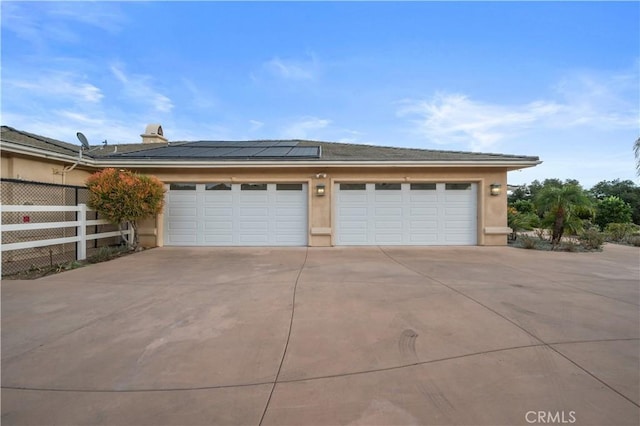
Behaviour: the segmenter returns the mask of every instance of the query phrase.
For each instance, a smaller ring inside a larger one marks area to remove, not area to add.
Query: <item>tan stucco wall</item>
[[[473,182],[478,184],[478,245],[507,245],[507,227],[506,168],[382,168],[324,167],[319,168],[277,169],[219,169],[197,170],[138,170],[145,173],[153,174],[165,183],[176,182],[202,183],[211,182],[300,182],[309,184],[309,246],[331,246],[333,242],[332,236],[335,231],[334,223],[334,212],[333,187],[337,182]],[[161,214],[155,221],[149,221],[140,227],[141,242],[162,244],[164,219]],[[500,183],[503,189],[501,196],[490,196],[489,187],[491,183]],[[315,188],[316,184],[325,184],[326,196],[315,196]],[[315,177],[319,174],[326,174],[326,177]]]
[[[86,178],[93,172],[86,169],[77,168],[63,174],[64,167],[68,167],[73,165],[73,163],[64,163],[51,160],[34,158],[27,158],[19,156],[14,156],[3,152],[1,159],[1,178],[8,178],[17,179],[29,181],[84,186]]]
[[[234,168],[188,169],[137,169],[141,173],[156,175],[164,183],[177,182],[204,183],[217,182],[296,182],[309,184],[309,246],[332,246],[335,230],[333,186],[338,183],[345,182],[471,182],[477,183],[478,229],[478,245],[505,245],[507,241],[507,206],[506,183],[507,173],[505,168],[462,167],[458,168],[398,167],[341,167],[262,168],[254,167],[250,169]],[[50,160],[8,155],[2,152],[2,177],[50,183],[64,183],[72,185],[84,185],[86,179],[94,170],[77,168],[61,175],[62,167],[71,165]],[[156,218],[139,223],[139,236],[141,245],[149,247],[163,244],[163,213]],[[490,196],[489,187],[491,183],[500,183],[503,189],[500,196]],[[315,196],[316,184],[325,184],[325,196]]]

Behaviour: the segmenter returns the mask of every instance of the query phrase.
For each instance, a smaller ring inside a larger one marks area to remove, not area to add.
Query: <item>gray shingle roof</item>
[[[85,152],[83,156],[106,161],[120,160],[155,161],[169,160],[192,161],[209,161],[216,162],[233,160],[254,161],[274,160],[291,161],[315,161],[340,162],[377,161],[458,162],[476,161],[489,163],[494,162],[536,162],[540,159],[535,156],[529,156],[407,148],[390,147],[345,143],[298,140],[257,140],[255,141],[212,141],[178,142],[146,144],[131,144],[109,145],[105,148]],[[17,144],[76,157],[81,146],[18,130],[2,125],[1,140]]]
[[[27,147],[37,148],[51,152],[72,156],[78,156],[80,145],[61,141],[54,139],[20,130],[8,126],[2,125],[0,132],[0,139],[4,142],[9,142]],[[109,145],[102,150],[102,145],[92,145],[91,149],[96,151],[86,152],[83,153],[83,157],[97,158],[112,154],[117,147],[116,152],[131,152],[145,150],[167,145],[163,143],[157,143],[153,144],[129,144]]]

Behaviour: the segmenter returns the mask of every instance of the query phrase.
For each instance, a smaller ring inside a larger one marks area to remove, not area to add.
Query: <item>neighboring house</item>
[[[507,172],[540,164],[539,157],[401,148],[300,140],[167,142],[159,125],[148,125],[141,144],[97,146],[80,154],[80,146],[1,126],[2,178],[81,185],[92,172],[108,167],[132,170],[157,176],[167,185],[165,210],[154,220],[145,222],[141,228],[141,244],[149,246],[287,246],[380,245],[505,245],[507,240]]]

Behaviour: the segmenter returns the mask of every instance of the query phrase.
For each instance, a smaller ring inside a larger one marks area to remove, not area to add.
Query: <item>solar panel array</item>
[[[240,141],[222,142],[200,141],[169,145],[153,149],[113,155],[118,157],[139,158],[173,158],[196,159],[253,159],[278,158],[283,159],[306,158],[320,158],[321,151],[319,146],[297,146],[298,142],[294,141]]]

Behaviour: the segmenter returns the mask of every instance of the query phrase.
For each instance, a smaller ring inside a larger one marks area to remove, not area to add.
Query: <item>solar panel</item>
[[[308,157],[319,158],[320,154],[320,146],[305,146],[303,147],[296,147],[292,148],[290,152],[285,156],[290,157]]]
[[[299,158],[320,158],[320,146],[297,146],[298,142],[292,141],[196,141],[176,144],[135,152],[113,154],[114,157],[149,158],[210,159],[246,159],[271,158],[276,159]]]
[[[271,147],[267,148],[260,152],[255,155],[257,157],[284,157],[292,148],[287,146],[281,147],[282,146],[277,146],[275,147]]]

